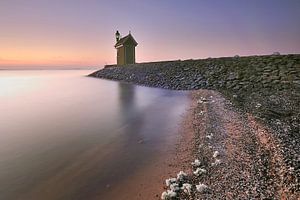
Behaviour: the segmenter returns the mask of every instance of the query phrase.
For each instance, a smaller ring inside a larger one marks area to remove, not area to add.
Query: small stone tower
[[[117,65],[135,64],[135,48],[138,44],[133,37],[129,31],[129,34],[126,36],[121,38],[120,33],[117,31],[115,34],[116,39],[116,43],[114,47],[117,49]]]

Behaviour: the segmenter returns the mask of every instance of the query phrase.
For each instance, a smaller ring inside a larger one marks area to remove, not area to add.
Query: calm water
[[[118,184],[122,180],[130,177],[135,171],[152,162],[152,160],[159,156],[163,147],[170,144],[170,140],[176,136],[176,130],[188,103],[187,93],[142,87],[110,81],[86,77],[91,71],[81,70],[40,70],[32,71],[0,71],[0,200],[17,199],[91,199],[94,195],[101,196],[106,186]]]

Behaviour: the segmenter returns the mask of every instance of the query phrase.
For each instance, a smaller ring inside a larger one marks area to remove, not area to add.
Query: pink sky
[[[100,67],[106,64],[115,63],[116,52],[113,46],[115,41],[114,34],[117,29],[125,36],[130,30],[139,44],[136,50],[137,62],[199,58],[241,55],[270,54],[277,51],[283,54],[294,53],[300,53],[300,1],[294,0],[259,0],[247,1],[229,0],[225,2],[212,0],[194,1],[173,1],[169,0],[163,1],[155,0],[151,1],[133,0],[118,1],[98,0],[55,0],[51,1],[41,0],[2,0],[0,4],[0,23],[1,27],[0,42],[0,68],[19,67]]]

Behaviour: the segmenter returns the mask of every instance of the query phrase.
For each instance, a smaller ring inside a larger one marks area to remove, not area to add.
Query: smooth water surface
[[[106,191],[102,189],[111,185],[117,184],[122,180],[128,178],[138,169],[149,163],[159,155],[162,148],[169,144],[177,129],[188,102],[188,96],[186,92],[172,91],[137,86],[111,81],[93,78],[84,76],[92,72],[85,70],[40,70],[8,71],[2,70],[0,76],[0,199],[7,200],[14,199],[91,199],[95,195],[99,196]]]

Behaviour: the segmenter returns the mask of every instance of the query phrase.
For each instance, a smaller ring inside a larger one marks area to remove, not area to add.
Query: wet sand
[[[130,200],[148,200],[161,199],[161,194],[166,187],[165,182],[166,178],[175,177],[179,171],[184,170],[189,173],[191,173],[190,163],[192,163],[194,146],[193,145],[195,137],[192,124],[193,114],[193,109],[195,102],[190,101],[186,112],[181,117],[181,122],[178,123],[179,127],[174,137],[169,140],[167,145],[160,149],[160,154],[144,167],[138,170],[128,178],[123,180],[116,186],[108,185],[105,189],[107,192],[103,195],[98,195],[95,200],[107,199]]]

